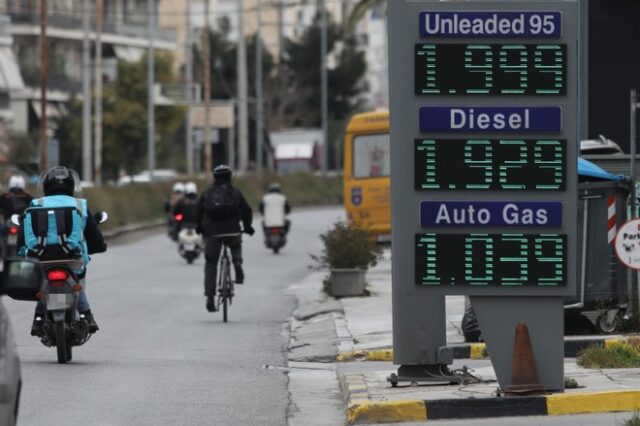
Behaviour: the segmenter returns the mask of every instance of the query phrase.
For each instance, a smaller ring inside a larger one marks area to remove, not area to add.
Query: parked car
[[[148,171],[143,171],[143,172],[132,176],[126,175],[120,177],[117,182],[117,186],[122,186],[127,185],[133,183],[146,183],[150,182],[150,175]],[[163,182],[172,181],[178,177],[178,173],[174,170],[170,169],[155,169],[154,172],[154,181],[159,181]]]
[[[580,145],[580,155],[602,155],[619,154],[623,154],[622,150],[618,144],[602,135],[599,135],[598,139],[581,140]]]
[[[21,375],[20,362],[17,351],[13,330],[6,310],[0,301],[0,425],[15,425],[17,420],[21,386]]]

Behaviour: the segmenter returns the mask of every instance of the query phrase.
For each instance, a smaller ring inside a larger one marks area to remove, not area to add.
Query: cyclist
[[[76,172],[65,167],[58,166],[50,169],[42,175],[41,182],[44,197],[33,200],[25,215],[43,208],[68,207],[75,207],[80,220],[72,220],[73,224],[65,223],[72,228],[68,236],[69,241],[76,240],[80,242],[77,256],[82,259],[84,267],[78,274],[83,280],[90,254],[105,252],[107,248],[96,221],[88,208],[86,200],[75,198],[74,194],[80,183],[79,178]],[[78,305],[78,312],[87,320],[89,333],[95,333],[99,328],[92,314],[88,300],[83,286],[79,296]],[[22,247],[21,254],[29,255],[39,248],[34,243],[39,244],[32,235],[33,231],[23,226],[23,232],[19,234],[18,246]],[[31,330],[31,336],[41,336],[43,332],[43,303],[38,301]],[[47,237],[45,245],[49,248],[49,242]],[[53,220],[57,231],[57,220]],[[51,219],[47,226],[52,226]],[[50,245],[56,246],[57,241]]]
[[[244,281],[244,272],[242,268],[242,240],[240,235],[234,236],[223,236],[227,234],[237,234],[241,232],[240,221],[246,234],[253,235],[255,231],[252,226],[253,217],[251,208],[241,192],[231,184],[232,171],[227,165],[219,165],[213,171],[214,182],[207,188],[198,200],[197,215],[198,232],[202,234],[205,241],[205,277],[204,282],[206,301],[206,307],[209,312],[216,312],[214,300],[216,292],[217,270],[217,265],[223,242],[230,248],[235,274],[235,282],[241,285]]]

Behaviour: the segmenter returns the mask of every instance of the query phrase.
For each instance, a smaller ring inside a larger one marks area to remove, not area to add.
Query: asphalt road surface
[[[343,213],[340,208],[296,212],[292,216],[292,230],[289,243],[278,256],[264,248],[259,222],[253,222],[257,232],[252,239],[244,235],[245,285],[237,287],[228,323],[222,323],[221,313],[206,313],[202,285],[204,260],[201,256],[192,266],[177,255],[176,245],[163,234],[134,238],[119,244],[112,244],[106,254],[96,255],[89,268],[87,293],[101,330],[85,345],[74,348],[73,361],[66,365],[57,365],[55,349],[45,347],[29,334],[33,313],[33,303],[3,300],[11,315],[21,357],[24,383],[19,418],[19,425],[49,426],[82,424],[93,425],[286,425],[289,400],[286,376],[281,369],[265,369],[265,365],[285,365],[286,323],[295,307],[293,298],[285,295],[285,289],[308,274],[309,253],[321,250],[318,235]]]

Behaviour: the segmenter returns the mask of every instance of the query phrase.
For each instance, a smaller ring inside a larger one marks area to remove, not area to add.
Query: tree
[[[359,0],[352,10],[347,22],[346,28],[348,32],[353,32],[358,22],[363,19],[367,12],[372,9],[377,8],[386,8],[386,0]]]
[[[103,100],[103,177],[114,180],[123,169],[130,175],[146,167],[147,137],[147,62],[146,56],[136,63],[118,61],[118,76],[114,84],[105,89]],[[184,141],[177,132],[183,123],[184,113],[182,108],[174,106],[156,106],[156,158],[158,166],[176,168],[182,166],[184,161],[184,145],[175,141]],[[56,136],[61,142],[61,163],[80,170],[82,163],[82,125],[81,102],[75,100],[69,103],[69,113],[58,118]],[[172,71],[172,58],[170,54],[157,52],[155,58],[156,83],[171,83],[175,80]]]

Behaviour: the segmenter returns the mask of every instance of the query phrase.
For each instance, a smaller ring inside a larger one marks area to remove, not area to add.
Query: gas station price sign
[[[415,139],[415,174],[414,189],[419,190],[508,190],[529,191],[534,190],[551,191],[564,190],[566,185],[566,140],[558,139]]]
[[[565,235],[553,234],[488,234],[471,233],[467,234],[416,234],[415,239],[416,249],[415,282],[423,286],[520,287],[559,287],[566,286],[566,259],[567,243]]]
[[[530,43],[472,43],[466,44],[432,43],[415,45],[415,95],[525,95],[529,96],[548,95],[566,95],[567,52],[566,44],[545,43]]]

